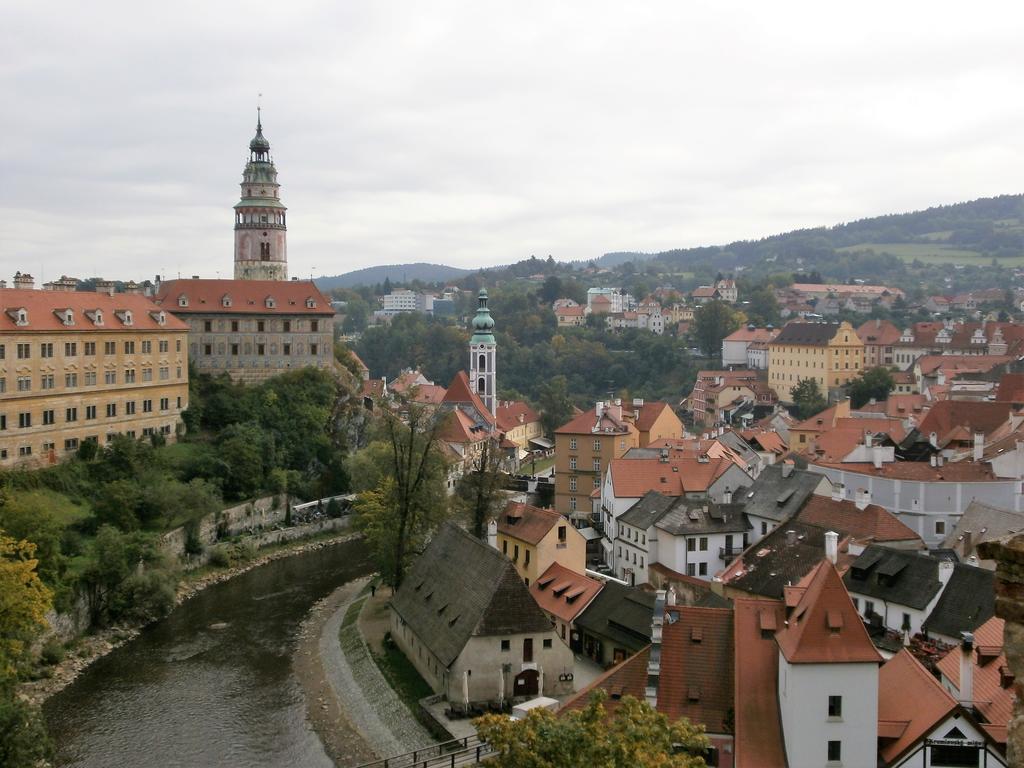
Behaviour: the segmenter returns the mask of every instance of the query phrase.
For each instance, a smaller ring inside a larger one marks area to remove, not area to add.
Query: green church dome
[[[472,322],[473,335],[471,341],[474,343],[495,343],[493,335],[494,321],[487,306],[488,296],[486,289],[481,289],[478,295],[478,310]]]

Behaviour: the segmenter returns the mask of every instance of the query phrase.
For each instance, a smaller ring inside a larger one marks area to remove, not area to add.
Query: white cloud
[[[339,3],[309,0],[295,3],[182,3],[6,4],[0,14],[0,94],[6,116],[0,136],[0,271],[134,277],[231,271],[232,214],[258,92],[264,92],[266,134],[271,139],[289,212],[289,252],[293,274],[334,273],[378,263],[425,259],[472,267],[551,253],[560,258],[590,258],[613,249],[654,250],[719,242],[1019,190],[1024,163],[1020,140],[1023,12],[1011,4],[998,9],[939,3],[785,4],[530,2]]]

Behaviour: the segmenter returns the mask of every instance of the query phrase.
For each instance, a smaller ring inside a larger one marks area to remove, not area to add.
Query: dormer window
[[[151,312],[150,314],[154,321],[160,326],[164,326],[166,322],[166,314],[163,310],[156,312]]]
[[[115,316],[126,326],[131,326],[133,323],[133,316],[131,310],[115,310]]]
[[[229,309],[232,305],[232,301],[229,295],[225,294],[222,298],[222,306]]]
[[[96,326],[103,326],[104,323],[102,310],[98,309],[93,310],[85,310],[85,314],[92,322]]]
[[[317,305],[315,300],[311,297],[306,298],[306,307],[309,309],[315,309]]]
[[[68,326],[74,325],[74,312],[69,308],[60,309],[54,310],[55,315],[59,318],[63,325]]]
[[[17,326],[28,326],[28,317],[27,310],[23,308],[15,308],[17,309],[8,310],[7,313],[15,323]]]
[[[272,296],[268,296],[265,300],[265,305],[267,309],[272,309],[276,307],[276,300]]]
[[[184,308],[189,306],[189,298],[183,294],[178,297],[178,306]]]

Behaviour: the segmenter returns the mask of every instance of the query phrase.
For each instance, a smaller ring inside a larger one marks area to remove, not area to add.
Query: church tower
[[[472,322],[473,335],[470,340],[470,377],[471,385],[492,415],[496,415],[497,400],[496,383],[496,343],[493,335],[494,321],[487,306],[488,296],[486,289],[481,289],[478,295],[478,310]]]
[[[241,199],[235,206],[235,240],[234,279],[253,280],[287,280],[286,207],[280,202],[276,168],[270,155],[270,143],[262,134],[261,115],[259,109],[256,133],[249,146],[249,158],[244,170],[241,186]]]

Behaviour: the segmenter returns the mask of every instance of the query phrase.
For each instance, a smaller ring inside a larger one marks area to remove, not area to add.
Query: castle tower
[[[277,182],[277,172],[270,155],[270,143],[262,134],[261,116],[259,110],[256,134],[249,146],[250,153],[241,184],[241,199],[235,206],[235,238],[234,279],[265,280],[287,280],[286,208],[279,199],[280,186]]]
[[[470,340],[470,377],[471,385],[492,415],[496,415],[497,400],[496,383],[496,343],[493,335],[494,321],[487,306],[488,296],[486,289],[481,289],[478,295],[478,310],[472,322],[473,334]]]

